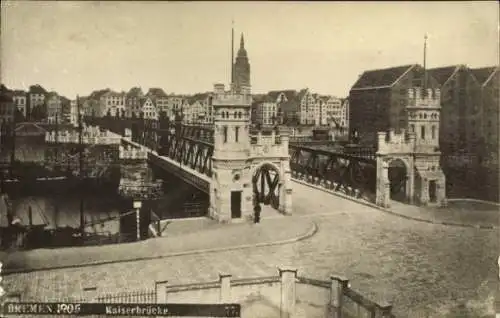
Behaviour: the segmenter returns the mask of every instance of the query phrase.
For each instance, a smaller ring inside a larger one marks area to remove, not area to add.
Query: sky
[[[499,65],[499,9],[496,1],[480,2],[222,2],[75,1],[2,1],[1,24],[1,81],[9,88],[26,89],[33,84],[39,84],[69,98],[90,94],[94,89],[110,88],[119,91],[127,91],[134,86],[140,86],[146,91],[151,87],[161,87],[168,93],[188,94],[211,91],[214,83],[228,83],[230,78],[231,26],[234,19],[235,41],[236,50],[243,31],[250,63],[252,88],[256,94],[271,90],[308,88],[315,93],[347,96],[350,88],[363,71],[423,62],[424,34],[428,35],[427,54],[427,67],[435,67],[464,64],[474,67]]]

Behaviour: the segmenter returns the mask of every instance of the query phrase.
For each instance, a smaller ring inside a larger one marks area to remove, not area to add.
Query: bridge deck
[[[193,186],[206,193],[210,192],[209,191],[209,186],[212,179],[208,176],[195,170],[172,159],[164,156],[160,156],[157,152],[152,150],[126,138],[123,138],[122,141],[131,145],[135,147],[140,148],[146,149],[148,153],[148,160],[153,163],[160,167],[165,169],[169,172],[182,179]]]

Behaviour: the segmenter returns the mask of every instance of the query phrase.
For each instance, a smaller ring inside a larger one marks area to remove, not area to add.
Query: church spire
[[[231,64],[230,62],[231,68],[231,84],[235,83],[234,82],[234,20],[232,20],[231,38]]]
[[[427,51],[427,38],[428,40],[427,34],[425,34],[424,39],[424,43],[423,62],[424,73],[423,84],[423,88],[426,89],[427,89]]]
[[[241,34],[240,45],[240,49],[244,49],[244,37],[242,32]]]

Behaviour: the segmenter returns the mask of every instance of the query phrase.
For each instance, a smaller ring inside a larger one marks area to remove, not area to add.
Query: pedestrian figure
[[[257,204],[254,208],[254,223],[260,223],[260,217],[261,209],[260,204]]]

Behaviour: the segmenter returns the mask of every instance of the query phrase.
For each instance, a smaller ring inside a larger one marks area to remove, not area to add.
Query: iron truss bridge
[[[294,177],[309,182],[317,182],[329,187],[334,190],[373,200],[376,186],[376,163],[375,148],[362,148],[348,145],[342,147],[328,143],[321,144],[289,143],[290,165]],[[207,126],[183,125],[178,122],[160,121],[156,123],[132,123],[130,121],[122,123],[122,127],[117,128],[120,124],[115,122],[111,125],[117,133],[123,134],[125,128],[131,128],[133,140],[150,148],[157,151],[159,155],[170,158],[190,168],[208,176],[212,176],[211,158],[213,154],[213,127]],[[404,185],[404,178],[396,176],[398,186]],[[104,123],[101,119],[101,126],[108,128]],[[271,180],[269,186],[273,185]],[[254,134],[255,129],[251,129]]]

